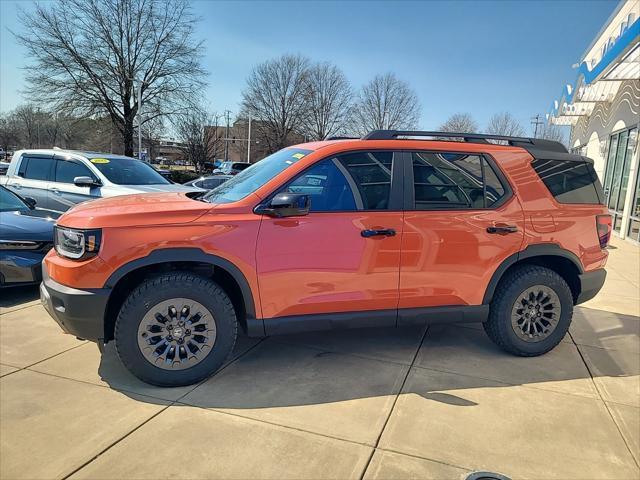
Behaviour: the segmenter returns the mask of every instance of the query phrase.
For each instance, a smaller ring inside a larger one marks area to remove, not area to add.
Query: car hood
[[[7,240],[44,241],[48,242],[53,241],[53,228],[55,224],[55,219],[50,216],[40,216],[42,211],[34,210],[36,211],[20,211],[0,212],[0,240]]]
[[[58,221],[60,225],[75,228],[99,228],[188,223],[197,219],[212,208],[211,204],[191,199],[184,193],[151,193],[103,198],[78,204],[62,215]]]

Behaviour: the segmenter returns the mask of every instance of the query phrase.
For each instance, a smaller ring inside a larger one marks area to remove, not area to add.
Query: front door
[[[266,333],[277,331],[278,319],[287,322],[289,330],[295,329],[294,322],[316,322],[315,328],[356,325],[395,325],[398,300],[398,282],[403,221],[401,207],[402,176],[393,174],[398,166],[398,154],[386,151],[346,153],[319,161],[288,184],[281,191],[307,193],[311,199],[311,212],[306,216],[277,219],[264,216],[258,237],[257,256],[258,280]]]
[[[406,152],[405,157],[406,186],[407,194],[400,277],[399,324],[421,318],[419,313],[411,310],[433,307],[476,305],[482,304],[487,284],[498,265],[509,256],[519,251],[523,241],[524,217],[518,200],[511,196],[508,184],[488,157],[475,154],[436,152]]]
[[[94,199],[100,198],[100,187],[78,186],[74,184],[74,178],[82,176],[89,177],[97,180],[95,175],[84,165],[80,161],[70,159],[58,158],[55,162],[55,170],[54,181],[50,183],[49,203],[51,209],[62,212],[81,202]]]

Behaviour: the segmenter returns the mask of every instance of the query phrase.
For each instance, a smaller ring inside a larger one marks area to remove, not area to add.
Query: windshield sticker
[[[108,159],[104,158],[93,158],[89,160],[95,164],[107,164],[111,162]]]
[[[302,153],[296,153],[292,155],[292,157],[298,159],[298,160],[304,157],[306,155]]]

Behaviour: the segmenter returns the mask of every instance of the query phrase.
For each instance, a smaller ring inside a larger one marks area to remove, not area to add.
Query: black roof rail
[[[330,136],[325,138],[326,141],[341,140],[353,140],[360,139],[360,137],[344,136]]]
[[[469,143],[490,143],[486,140],[494,140],[505,141],[509,145],[522,147],[528,150],[534,150],[549,151],[561,153],[569,153],[564,145],[559,142],[550,140],[536,138],[507,136],[476,133],[443,132],[431,131],[391,130],[375,130],[361,138],[364,140],[391,140],[400,137],[433,137],[446,139],[451,138],[460,138]]]

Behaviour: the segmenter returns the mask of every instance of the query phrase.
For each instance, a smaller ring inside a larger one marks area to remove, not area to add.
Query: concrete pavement
[[[479,326],[381,329],[306,334],[260,339],[241,338],[231,359],[221,371],[198,386],[175,389],[152,388],[133,377],[121,365],[111,345],[102,356],[95,345],[63,334],[35,300],[34,291],[14,300],[4,297],[0,301],[0,478],[331,478],[402,479],[407,478],[460,479],[473,470],[492,470],[517,478],[599,478],[640,479],[640,249],[614,239],[604,293],[576,310],[571,332],[557,349],[542,357],[527,359],[509,356],[493,346]]]

